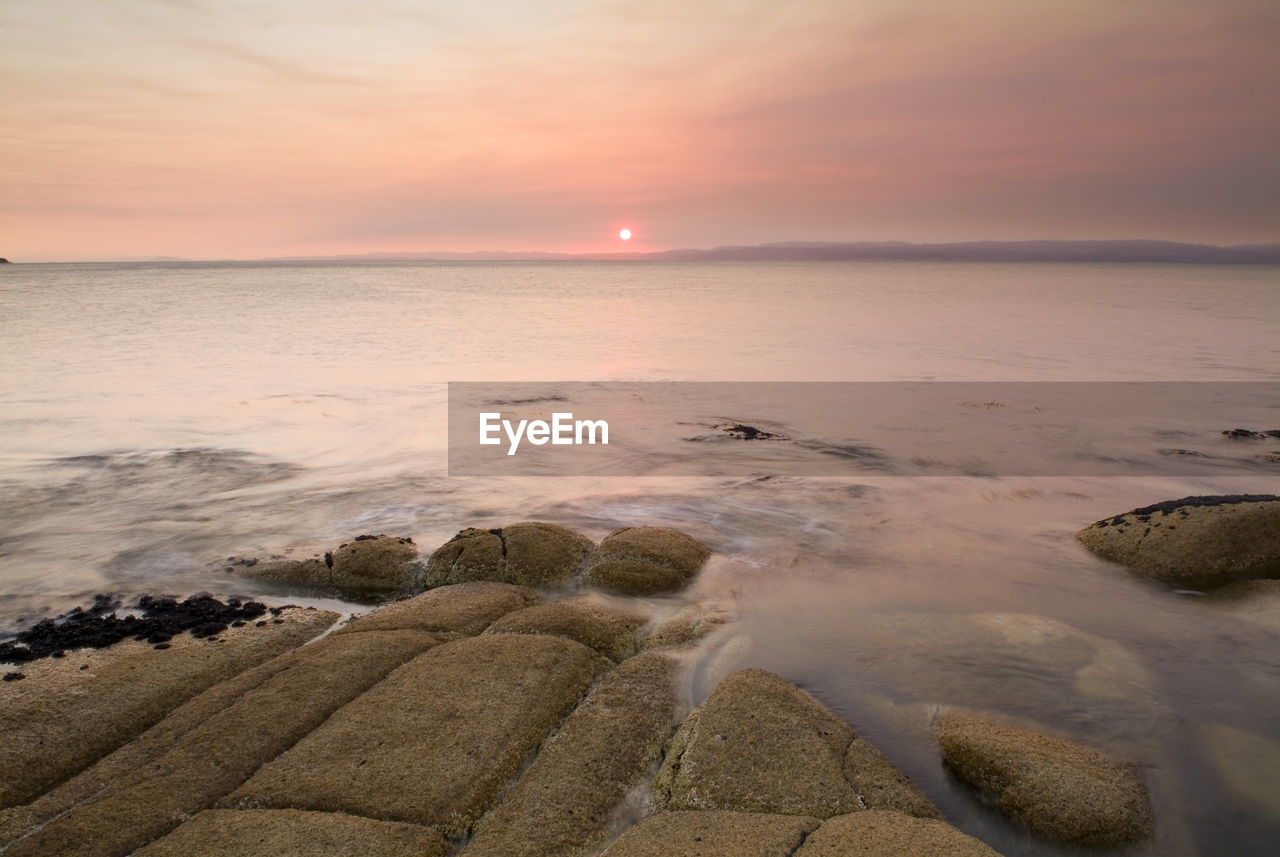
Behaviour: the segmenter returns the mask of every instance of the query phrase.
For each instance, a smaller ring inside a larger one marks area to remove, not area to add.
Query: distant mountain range
[[[512,252],[505,251],[376,253],[319,257],[287,257],[269,261],[558,261],[589,260],[620,261],[950,261],[995,262],[1145,262],[1231,264],[1280,264],[1280,244],[1256,244],[1225,247],[1152,240],[1078,241],[1042,240],[1034,241],[990,241],[920,244],[901,242],[788,242],[743,246],[723,246],[710,249],[682,249],[652,252],[568,253]]]

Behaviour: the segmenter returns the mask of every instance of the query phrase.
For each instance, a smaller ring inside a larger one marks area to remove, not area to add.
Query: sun
[[[627,228],[622,228],[619,234],[620,239],[624,241],[628,241],[632,236],[631,230]]]

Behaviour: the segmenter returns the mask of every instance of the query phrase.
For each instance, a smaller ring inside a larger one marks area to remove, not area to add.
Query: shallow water
[[[672,601],[726,605],[741,621],[695,674],[695,695],[739,666],[771,668],[810,690],[905,768],[952,821],[1011,856],[1056,853],[1010,829],[944,776],[927,730],[929,715],[950,704],[1003,712],[1145,762],[1156,805],[1158,840],[1132,854],[1265,854],[1280,834],[1280,784],[1247,775],[1252,736],[1280,743],[1280,623],[1273,612],[1242,616],[1197,596],[1146,583],[1084,552],[1070,535],[1095,519],[1160,500],[1205,493],[1280,493],[1276,472],[1255,465],[1238,475],[976,477],[816,476],[448,477],[445,381],[1276,381],[1280,376],[1280,270],[1262,267],[963,264],[313,264],[9,265],[0,277],[0,628],[73,605],[100,591],[287,595],[224,573],[227,557],[324,550],[363,531],[410,535],[428,551],[462,527],[545,519],[576,527],[597,540],[619,525],[670,524],[702,538],[718,552],[695,586]],[[1223,441],[1216,431],[1238,426],[1233,413],[1198,415],[1200,435],[1169,443],[1244,457],[1280,444]],[[663,449],[643,450],[632,466],[663,474]],[[704,444],[709,461],[740,449]]]

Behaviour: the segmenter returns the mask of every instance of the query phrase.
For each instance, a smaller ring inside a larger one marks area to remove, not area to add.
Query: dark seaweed
[[[114,611],[122,605],[119,599],[109,595],[97,595],[89,608],[77,607],[63,617],[42,620],[31,628],[18,634],[16,639],[0,643],[0,662],[20,664],[44,657],[59,657],[67,651],[85,648],[104,648],[126,639],[144,640],[158,646],[165,646],[174,635],[189,631],[195,637],[213,637],[235,622],[255,619],[267,613],[268,608],[260,602],[231,599],[224,603],[206,594],[199,594],[182,601],[167,597],[140,596],[136,604],[143,616],[128,615],[119,618]]]

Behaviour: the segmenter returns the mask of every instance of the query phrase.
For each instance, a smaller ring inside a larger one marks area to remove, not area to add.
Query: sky
[[[1270,0],[616,0],[0,0],[0,255],[19,262],[138,257],[235,258],[407,251],[607,252],[791,241],[931,241],[1149,238],[1224,244],[1280,242],[1280,3]]]

